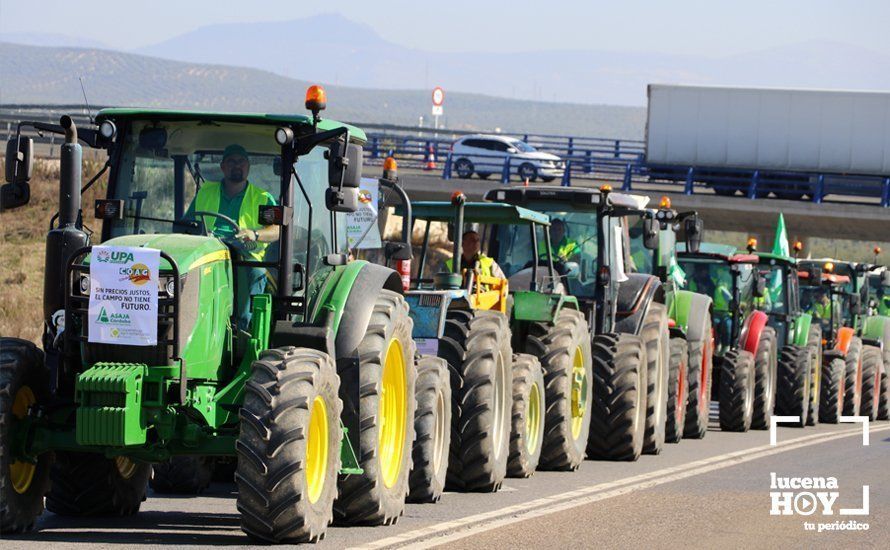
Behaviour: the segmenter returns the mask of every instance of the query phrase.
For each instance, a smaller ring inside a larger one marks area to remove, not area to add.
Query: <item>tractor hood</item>
[[[178,266],[180,273],[185,274],[196,267],[210,262],[229,259],[229,250],[218,238],[207,236],[200,236],[181,234],[141,234],[116,237],[101,244],[109,246],[124,246],[157,249],[162,251],[174,259]],[[162,258],[160,266],[162,270],[172,268],[167,261]]]

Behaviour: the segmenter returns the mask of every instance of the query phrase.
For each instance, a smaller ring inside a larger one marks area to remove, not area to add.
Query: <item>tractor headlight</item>
[[[113,122],[106,120],[101,123],[99,127],[99,134],[106,140],[110,141],[115,137],[116,133],[116,127]]]
[[[79,282],[79,287],[81,294],[89,294],[91,284],[90,275],[81,275]]]
[[[165,289],[168,296],[172,297],[175,295],[176,287],[176,283],[175,279],[170,278],[172,279],[168,280],[165,286]]]

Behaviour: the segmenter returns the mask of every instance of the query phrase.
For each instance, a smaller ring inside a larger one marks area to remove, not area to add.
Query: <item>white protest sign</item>
[[[378,216],[379,185],[377,180],[372,178],[361,178],[359,193],[359,207],[357,211],[352,213],[347,213],[346,225],[348,248],[354,248],[365,249],[382,248],[380,232],[377,222]]]
[[[155,249],[109,246],[93,246],[90,264],[90,291],[88,315],[89,342],[127,345],[148,346],[157,345],[159,271],[160,252]]]

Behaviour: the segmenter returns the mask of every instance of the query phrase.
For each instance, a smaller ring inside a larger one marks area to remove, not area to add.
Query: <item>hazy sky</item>
[[[541,1],[519,0],[488,2],[481,0],[417,0],[401,2],[378,0],[340,0],[336,2],[309,2],[297,0],[152,0],[148,1],[110,0],[0,0],[0,32],[32,32],[55,33],[96,40],[113,48],[128,49],[152,44],[207,24],[242,21],[286,20],[335,11],[350,19],[370,25],[387,40],[407,47],[437,51],[517,51],[567,49],[612,50],[723,55],[811,40],[827,40],[852,44],[890,55],[890,0],[609,0]]]

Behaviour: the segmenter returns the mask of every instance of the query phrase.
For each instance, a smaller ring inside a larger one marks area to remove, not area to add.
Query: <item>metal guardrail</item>
[[[648,166],[645,161],[645,145],[643,141],[618,139],[537,134],[523,134],[520,138],[540,151],[551,153],[559,157],[565,167],[556,176],[562,186],[571,186],[575,180],[595,180],[619,184],[622,190],[631,191],[637,183],[657,183],[676,188],[677,192],[689,195],[704,191],[726,196],[739,196],[751,199],[763,199],[772,194],[778,198],[822,203],[829,195],[868,200],[868,204],[878,204],[885,208],[890,207],[890,177],[689,166]],[[379,166],[387,156],[394,156],[402,167],[439,173],[444,180],[456,177],[456,163],[463,157],[454,155],[451,146],[455,138],[479,132],[422,128],[372,123],[353,123],[365,130],[369,140],[364,149],[365,163]],[[87,124],[88,118],[82,105],[0,105],[0,131],[5,124],[7,139],[13,135],[18,121],[26,119],[56,122],[61,114],[79,112],[72,116],[77,124]],[[476,159],[475,174],[498,177],[502,183],[520,180],[519,167],[529,161],[518,155],[472,153],[471,157]],[[37,136],[30,128],[27,135],[35,138],[35,142],[49,147],[49,155],[54,156],[56,143],[63,141],[56,135]]]

